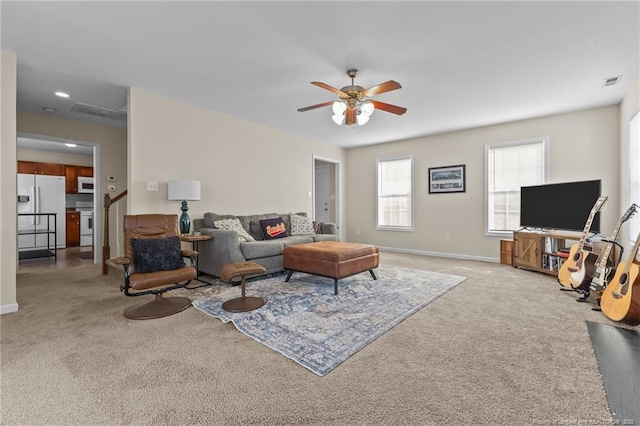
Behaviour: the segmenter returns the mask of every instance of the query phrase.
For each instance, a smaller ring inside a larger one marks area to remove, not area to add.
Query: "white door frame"
[[[336,219],[335,223],[340,236],[341,220],[341,194],[340,190],[341,186],[340,177],[340,173],[341,165],[340,161],[334,159],[313,155],[312,158],[312,185],[311,185],[313,193],[312,198],[312,206],[311,210],[315,221],[315,173],[316,161],[322,161],[322,162],[334,164],[335,200],[334,206],[335,210],[334,215]]]
[[[75,143],[93,147],[94,192],[93,196],[94,206],[94,263],[100,263],[102,260],[102,227],[98,224],[102,224],[102,198],[100,194],[102,193],[101,185],[100,154],[100,144],[92,142],[57,137],[45,135],[18,132],[16,137],[21,137],[33,139],[63,143]],[[66,218],[61,219],[66,221]]]

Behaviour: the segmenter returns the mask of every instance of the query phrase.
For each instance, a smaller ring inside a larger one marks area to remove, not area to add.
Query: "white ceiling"
[[[338,146],[348,147],[396,140],[618,103],[640,73],[640,2],[628,2],[390,2],[315,2],[299,1],[217,2],[0,2],[2,49],[18,53],[18,109],[41,112],[43,107],[54,107],[58,116],[124,125],[118,122],[69,111],[75,101],[117,110],[126,104],[126,87],[134,87]],[[318,80],[338,88],[351,83],[345,73],[351,66],[361,70],[355,83],[366,88],[391,79],[400,82],[404,88],[376,96],[377,100],[406,107],[409,111],[401,117],[377,110],[367,125],[353,128],[333,124],[329,107],[299,113],[297,108],[337,99],[332,93],[308,83]],[[604,78],[623,75],[620,85],[603,87]],[[58,89],[72,94],[68,100],[57,98],[52,93]]]

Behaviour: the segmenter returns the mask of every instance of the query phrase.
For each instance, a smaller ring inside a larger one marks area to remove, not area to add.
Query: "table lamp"
[[[182,213],[179,220],[180,232],[184,235],[189,234],[191,225],[190,219],[187,213],[188,209],[187,201],[199,201],[201,196],[201,185],[200,181],[194,180],[179,180],[175,179],[168,181],[168,200],[175,201],[175,200],[182,201]]]

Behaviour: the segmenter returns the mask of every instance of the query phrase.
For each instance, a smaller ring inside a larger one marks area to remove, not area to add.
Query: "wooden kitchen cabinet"
[[[66,247],[79,246],[80,244],[80,212],[66,212]]]
[[[60,164],[52,163],[48,163],[25,161],[18,161],[17,169],[18,173],[31,174],[51,175],[56,176],[65,176],[65,172],[64,165]]]
[[[93,177],[93,167],[81,166],[77,166],[77,176],[84,177]]]
[[[78,177],[93,177],[93,167],[82,166],[66,165],[64,167],[65,182],[66,188],[66,193],[70,194],[74,194],[78,192]]]
[[[69,194],[73,194],[77,193],[78,187],[77,189],[78,184],[77,180],[78,174],[77,166],[65,165],[65,186],[66,188],[65,192]]]

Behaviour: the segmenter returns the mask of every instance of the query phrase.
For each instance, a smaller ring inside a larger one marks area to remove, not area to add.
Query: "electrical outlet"
[[[445,242],[450,242],[451,240],[450,234],[445,234],[444,238]]]
[[[147,184],[147,191],[151,191],[156,192],[158,191],[158,182],[156,181],[148,181]]]
[[[356,232],[357,235],[360,235],[361,234],[361,230],[359,229],[357,229]]]

